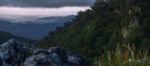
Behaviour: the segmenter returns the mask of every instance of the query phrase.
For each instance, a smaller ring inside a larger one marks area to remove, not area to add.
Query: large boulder
[[[25,59],[29,54],[30,50],[30,47],[27,45],[21,42],[17,41],[13,39],[10,39],[9,41],[0,45],[0,66],[20,66],[22,62],[23,63]]]
[[[24,64],[26,66],[88,66],[88,62],[82,57],[77,54],[70,53],[70,52],[62,48],[57,47],[53,47],[48,50],[41,49],[35,50],[31,56],[27,58]]]
[[[56,47],[52,47],[49,49],[48,50],[44,49],[36,49],[31,46],[28,44],[12,39],[7,42],[0,45],[0,66],[89,66],[87,61],[85,60],[86,59],[77,54],[69,52],[69,51],[63,48]]]

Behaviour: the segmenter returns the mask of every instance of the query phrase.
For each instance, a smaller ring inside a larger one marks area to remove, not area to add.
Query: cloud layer
[[[47,17],[62,16],[75,15],[80,11],[85,11],[86,9],[90,9],[90,8],[89,6],[86,6],[82,7],[67,7],[53,8],[30,8],[16,7],[0,7],[0,18],[9,20],[13,22],[18,22],[29,21],[33,21],[43,17]]]
[[[20,19],[18,20],[24,19],[22,20],[27,20],[34,19],[38,17],[38,18],[41,17],[45,17],[49,16],[47,17],[56,16],[62,16],[75,15],[80,11],[85,11],[86,9],[90,9],[90,5],[92,5],[93,4],[95,0],[0,0],[0,18],[11,19],[16,20]]]
[[[67,7],[53,8],[28,8],[14,7],[0,7],[0,15],[18,15],[22,16],[20,15],[27,16],[63,16],[72,15],[76,15],[77,13],[77,12],[81,11],[85,11],[86,9],[90,9],[90,7],[89,6],[86,6],[82,7]]]
[[[95,0],[0,0],[0,6],[11,6],[26,7],[55,7],[70,6],[88,6],[92,5]]]

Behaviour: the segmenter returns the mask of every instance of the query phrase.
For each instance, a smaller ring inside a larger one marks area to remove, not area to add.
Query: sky
[[[85,11],[86,9],[90,9],[90,8],[89,6],[75,7],[77,6],[72,7],[74,6],[71,7],[67,6],[66,7],[52,8],[41,8],[41,7],[39,8],[35,7],[37,8],[21,7],[0,7],[0,18],[9,20],[14,23],[18,23],[26,21],[35,21],[39,19],[40,18],[47,17],[62,16],[62,17],[64,16],[75,15],[80,11]]]
[[[76,15],[77,13],[77,12],[81,11],[85,11],[86,9],[90,9],[90,7],[88,6],[82,6],[78,7],[74,6],[70,7],[69,6],[56,8],[41,8],[43,7],[36,8],[38,7],[35,8],[31,7],[33,8],[25,7],[9,7],[3,6],[5,7],[0,7],[0,15],[3,16],[11,15],[26,16],[39,16],[43,17],[50,16],[63,16],[72,15]]]
[[[0,6],[12,6],[27,7],[55,7],[70,6],[87,6],[92,5],[95,0],[0,0]]]
[[[28,16],[61,16],[74,15],[78,14],[76,13],[80,11],[85,11],[86,9],[90,9],[90,6],[93,4],[94,0],[0,0],[0,15],[1,15],[0,17],[4,17],[9,16],[10,18],[10,15]]]

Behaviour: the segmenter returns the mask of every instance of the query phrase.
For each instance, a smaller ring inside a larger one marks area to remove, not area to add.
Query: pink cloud
[[[28,8],[14,7],[7,7],[3,6],[5,7],[0,7],[0,15],[13,15],[28,16],[64,16],[71,15],[75,15],[80,11],[84,11],[88,9],[90,9],[90,7],[89,6],[79,7],[67,7],[53,8]]]

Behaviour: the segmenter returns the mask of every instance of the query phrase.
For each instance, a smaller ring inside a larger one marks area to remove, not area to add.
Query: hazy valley
[[[31,19],[27,21],[21,20],[22,19],[18,20],[17,18],[16,23],[14,18],[13,20],[1,18],[0,21],[0,30],[3,31],[13,33],[11,34],[15,35],[28,38],[33,39],[41,39],[49,33],[50,31],[55,30],[56,27],[63,26],[64,22],[68,22],[72,20],[72,18],[73,20],[75,16],[71,15],[72,16],[67,16],[61,17],[57,16],[59,17],[55,16],[57,17],[46,17],[38,18],[35,20],[34,18],[33,20]]]

